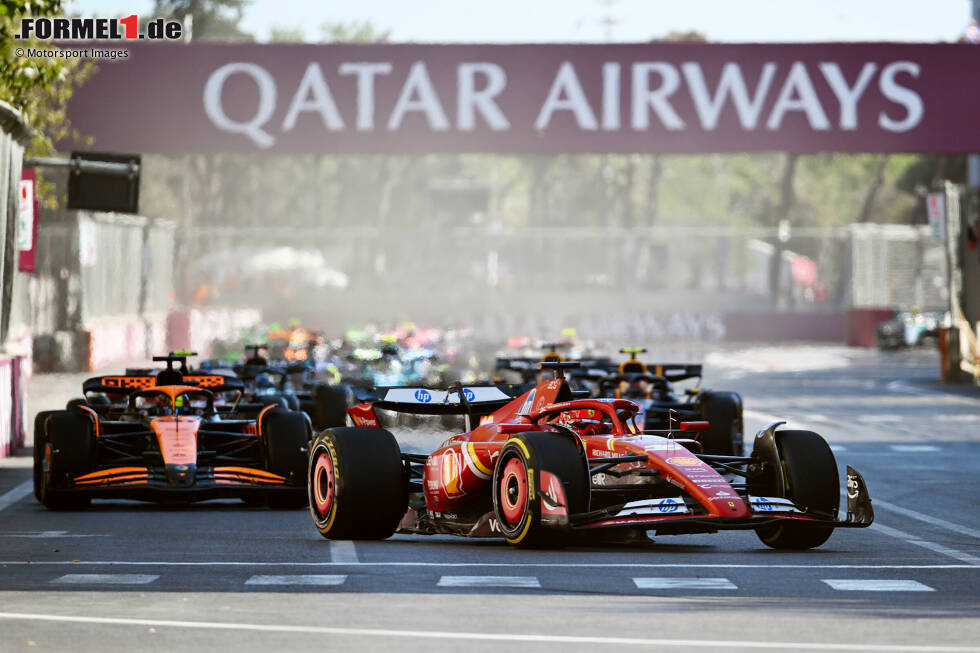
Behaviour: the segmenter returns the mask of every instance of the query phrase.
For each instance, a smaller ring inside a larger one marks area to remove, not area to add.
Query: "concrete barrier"
[[[874,347],[877,342],[877,327],[891,319],[895,313],[892,309],[870,308],[853,308],[848,311],[847,318],[847,344],[851,346]]]
[[[725,340],[732,342],[762,342],[811,341],[844,343],[847,333],[847,321],[844,312],[809,313],[765,312],[724,313]]]
[[[25,446],[26,431],[24,421],[26,410],[25,402],[27,381],[24,370],[29,367],[22,356],[0,356],[0,457],[10,456],[13,451]]]

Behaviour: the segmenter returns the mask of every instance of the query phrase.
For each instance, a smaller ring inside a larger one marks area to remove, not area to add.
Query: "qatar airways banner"
[[[643,44],[439,45],[386,44],[284,45],[236,44],[151,44],[130,46],[128,57],[99,61],[99,71],[74,94],[68,116],[82,135],[95,137],[92,150],[176,154],[191,152],[278,153],[385,153],[486,152],[504,153],[797,151],[802,152],[980,152],[980,46],[955,44],[749,44],[653,43]]]

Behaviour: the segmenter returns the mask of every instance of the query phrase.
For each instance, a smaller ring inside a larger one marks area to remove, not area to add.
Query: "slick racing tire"
[[[33,438],[33,488],[35,497],[40,503],[41,499],[41,491],[43,479],[43,466],[46,438],[46,431],[45,426],[47,417],[57,411],[41,411],[36,416],[34,421]]]
[[[528,432],[514,435],[504,446],[495,466],[492,482],[492,492],[494,515],[507,542],[518,547],[561,546],[563,533],[542,523],[541,504],[543,487],[541,480],[541,471],[547,471],[555,475],[563,486],[569,516],[589,511],[591,483],[587,461],[578,439],[566,433],[544,432]]]
[[[49,509],[60,510],[71,510],[86,507],[90,502],[90,498],[73,493],[69,489],[73,478],[91,471],[94,442],[93,424],[90,415],[79,411],[51,411],[44,421],[44,439],[40,463],[40,470],[36,471],[35,482],[40,482],[40,487],[36,489],[39,501]]]
[[[286,477],[288,483],[297,487],[296,492],[278,492],[269,494],[268,501],[270,507],[276,509],[303,508],[306,504],[306,496],[302,488],[307,466],[307,452],[311,437],[311,433],[308,417],[303,413],[277,407],[264,413],[259,426],[266,457],[268,471]]]
[[[339,427],[322,431],[316,438],[311,448],[308,472],[308,497],[314,524],[322,536],[329,539],[358,539],[375,540],[386,539],[394,533],[406,511],[408,503],[408,479],[397,441],[388,430],[370,427]]]
[[[312,395],[312,417],[314,428],[318,431],[329,428],[347,426],[347,405],[348,389],[344,386],[318,385],[313,388]]]
[[[697,439],[701,443],[705,454],[737,456],[743,455],[743,432],[742,401],[739,394],[732,392],[703,391],[700,398],[701,417],[709,422],[709,428]]]
[[[785,488],[770,488],[775,496],[783,496],[809,511],[825,514],[828,519],[836,519],[840,500],[839,479],[835,458],[829,446],[821,436],[811,431],[795,430],[782,430],[775,433],[778,452],[785,482]],[[831,526],[812,527],[800,523],[785,522],[757,528],[756,533],[763,543],[775,549],[808,549],[817,547],[825,543],[835,529]]]

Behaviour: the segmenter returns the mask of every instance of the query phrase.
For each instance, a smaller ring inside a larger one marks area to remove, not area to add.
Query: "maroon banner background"
[[[479,152],[516,153],[797,151],[802,152],[980,152],[980,46],[961,44],[738,44],[654,43],[642,44],[443,45],[393,44],[140,44],[128,46],[128,58],[99,62],[99,71],[77,91],[69,107],[69,118],[82,135],[95,138],[91,150],[142,153],[236,152],[241,153],[375,153]]]

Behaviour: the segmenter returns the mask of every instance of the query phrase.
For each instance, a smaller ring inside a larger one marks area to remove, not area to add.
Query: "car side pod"
[[[874,520],[874,512],[871,499],[865,482],[861,474],[848,464],[847,468],[847,512],[846,523],[852,524],[856,526],[869,526]]]

